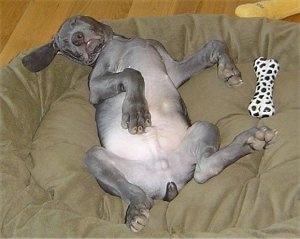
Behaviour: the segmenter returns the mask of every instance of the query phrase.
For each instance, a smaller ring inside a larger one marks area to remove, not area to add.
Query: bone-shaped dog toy
[[[253,116],[258,118],[269,117],[275,114],[275,109],[273,101],[273,91],[274,81],[278,73],[279,69],[279,63],[274,59],[268,59],[260,57],[255,60],[253,65],[257,78],[257,82],[254,96],[250,102],[248,109],[249,113]]]

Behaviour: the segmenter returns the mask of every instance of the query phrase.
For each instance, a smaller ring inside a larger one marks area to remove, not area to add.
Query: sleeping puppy
[[[102,146],[94,146],[86,154],[85,162],[88,169],[95,177],[100,185],[104,190],[125,200],[129,205],[126,214],[125,222],[131,230],[136,232],[142,229],[147,223],[149,215],[149,211],[153,205],[153,199],[162,199],[170,201],[176,197],[180,189],[192,178],[199,183],[203,183],[218,174],[226,167],[242,157],[257,150],[262,150],[274,143],[277,132],[266,127],[248,129],[240,134],[226,147],[219,149],[219,132],[216,126],[208,122],[200,122],[190,123],[185,105],[176,89],[192,76],[204,69],[218,64],[218,76],[230,86],[239,86],[242,82],[240,73],[229,56],[228,49],[224,43],[216,40],[208,42],[204,47],[189,58],[181,61],[175,61],[158,41],[138,38],[127,38],[114,33],[110,27],[88,16],[76,16],[68,19],[64,22],[52,41],[29,54],[23,58],[23,64],[31,71],[35,72],[43,69],[50,64],[57,52],[80,64],[92,66],[92,70],[89,76],[90,103],[96,107],[96,119],[99,137]]]

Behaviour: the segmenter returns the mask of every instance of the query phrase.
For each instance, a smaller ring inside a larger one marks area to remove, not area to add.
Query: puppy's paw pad
[[[233,75],[229,77],[225,80],[228,85],[228,86],[233,87],[237,87],[243,84],[243,82],[240,76],[241,75]]]
[[[149,217],[150,213],[149,209],[139,209],[141,210],[137,210],[134,212],[130,212],[134,214],[135,214],[132,218],[128,219],[131,221],[127,222],[127,223],[129,227],[133,232],[137,232],[141,230],[145,227],[148,222]]]
[[[147,101],[144,99],[137,102],[130,100],[126,99],[128,100],[124,100],[122,111],[122,118],[121,125],[124,129],[128,129],[129,133],[132,134],[142,134],[145,132],[145,128],[151,126],[151,115],[149,111]]]
[[[228,86],[232,87],[236,87],[242,85],[243,83],[240,72],[236,67],[235,65],[231,65],[234,63],[226,64],[220,64],[218,67],[218,77],[225,82]]]
[[[267,127],[263,126],[264,127],[260,127],[255,133],[255,135],[249,137],[247,141],[247,144],[249,144],[253,150],[261,150],[269,147],[273,145],[276,141],[277,135],[278,135],[278,131],[275,129],[271,129]]]

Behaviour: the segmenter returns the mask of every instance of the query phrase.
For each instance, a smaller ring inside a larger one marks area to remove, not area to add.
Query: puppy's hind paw
[[[264,126],[259,128],[258,129],[253,136],[250,136],[247,141],[247,144],[254,150],[260,150],[265,149],[270,147],[275,143],[277,138],[278,132],[276,129],[271,129],[267,127]]]

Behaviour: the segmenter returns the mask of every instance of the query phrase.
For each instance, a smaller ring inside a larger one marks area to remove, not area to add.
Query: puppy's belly
[[[121,127],[121,116],[118,116],[110,122],[110,126],[107,130],[107,132],[104,136],[104,144],[106,149],[115,154],[127,160],[144,161],[144,162],[151,161],[156,161],[174,151],[180,143],[185,135],[187,127],[178,115],[178,120],[172,118],[162,117],[157,113],[153,112],[151,113],[152,121],[152,126],[146,128],[144,133],[133,135],[128,132],[128,130]]]
[[[106,148],[111,152],[117,155],[122,163],[117,166],[121,171],[129,182],[142,188],[148,196],[158,199],[163,199],[166,193],[166,187],[168,182],[175,182],[179,191],[187,181],[188,173],[190,170],[191,166],[185,157],[179,158],[180,156],[175,154],[175,150],[181,142],[185,132],[184,130],[174,130],[180,128],[182,125],[173,125],[174,129],[166,128],[162,131],[158,130],[158,126],[149,127],[143,135],[130,135],[127,130],[120,128],[116,131],[112,131],[110,136],[106,142]],[[166,137],[166,135],[170,135],[170,137]]]
[[[145,133],[133,135],[128,132],[128,130],[121,127],[122,111],[121,106],[125,96],[121,94],[109,100],[105,105],[101,106],[97,113],[99,132],[104,147],[118,158],[119,163],[117,167],[121,170],[129,182],[140,187],[150,196],[156,198],[163,198],[166,192],[166,186],[168,182],[174,181],[177,185],[179,190],[186,182],[192,165],[184,158],[180,158],[174,153],[177,148],[186,134],[188,126],[187,122],[183,118],[177,111],[172,109],[177,106],[171,105],[167,102],[162,102],[161,107],[153,107],[149,109],[151,114],[152,126],[145,129]]]

